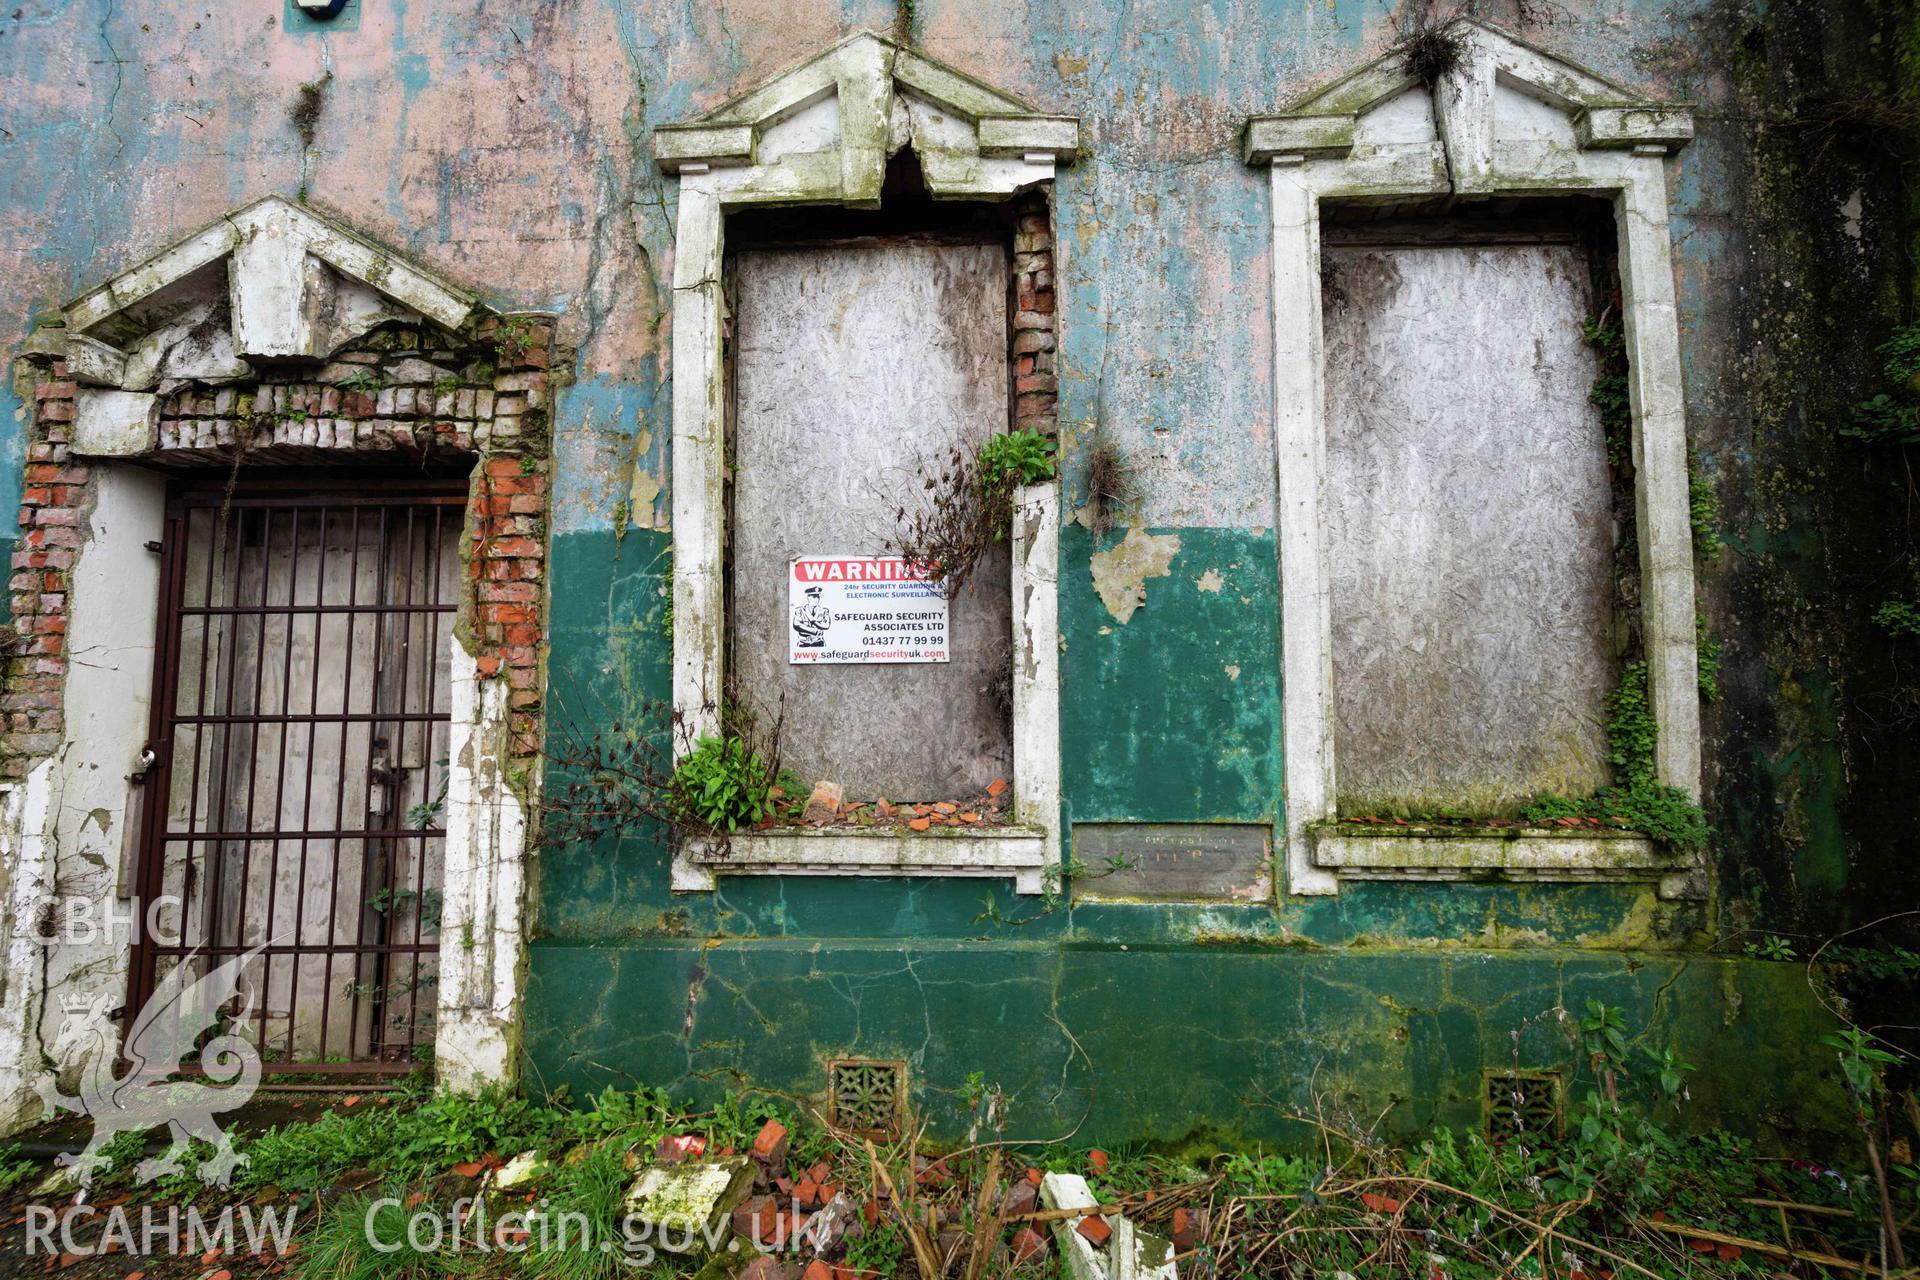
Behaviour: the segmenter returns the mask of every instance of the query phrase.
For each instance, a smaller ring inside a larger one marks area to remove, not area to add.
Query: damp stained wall
[[[1845,669],[1847,618],[1815,606],[1840,551],[1863,544],[1820,481],[1843,465],[1808,406],[1840,404],[1909,286],[1874,274],[1904,233],[1904,194],[1869,155],[1815,169],[1746,123],[1806,84],[1888,91],[1894,23],[1873,7],[1602,0],[1534,25],[1494,0],[1485,16],[1642,91],[1698,103],[1701,136],[1668,166],[1690,431],[1702,471],[1724,498],[1732,548],[1702,572],[1703,608],[1726,644],[1725,703],[1707,712],[1709,804],[1721,833],[1713,904],[1673,904],[1633,886],[1355,885],[1336,898],[1255,906],[1073,905],[1046,915],[997,886],[937,881],[731,880],[706,898],[670,896],[662,852],[645,841],[543,851],[526,1036],[540,1080],[584,1085],[632,1076],[697,1091],[744,1079],[798,1092],[818,1088],[823,1051],[905,1057],[930,1104],[975,1068],[1020,1085],[1020,1124],[1070,1122],[1097,1091],[1101,1132],[1176,1136],[1210,1126],[1273,1129],[1260,1099],[1300,1100],[1308,1074],[1465,1115],[1478,1066],[1505,1053],[1514,1026],[1595,992],[1658,1034],[1684,1023],[1683,1057],[1738,1066],[1743,1088],[1710,1090],[1756,1123],[1808,1083],[1788,1050],[1814,1022],[1799,987],[1760,966],[1701,955],[1718,930],[1846,920],[1877,886],[1896,885],[1898,808],[1848,789],[1856,756],[1889,796],[1914,793],[1893,751],[1866,752]],[[319,28],[279,1],[22,0],[0,23],[0,313],[17,342],[58,301],[262,191],[300,193],[504,307],[556,310],[573,362],[557,402],[548,713],[604,722],[665,694],[670,562],[666,297],[676,193],[647,159],[651,127],[690,116],[857,28],[903,23],[885,0],[727,0],[710,4],[362,0],[349,23]],[[1236,157],[1239,124],[1389,46],[1400,11],[1372,0],[917,1],[903,33],[940,58],[1082,122],[1087,153],[1057,181],[1060,414],[1071,503],[1096,429],[1134,464],[1141,494],[1123,529],[1097,540],[1078,522],[1061,536],[1063,821],[1275,822],[1280,781],[1266,175]],[[0,495],[19,482],[21,399],[0,388]],[[319,86],[311,147],[288,119],[304,84]],[[1174,1115],[1162,1089],[1173,1063],[1191,1092]],[[1864,300],[1835,320],[1842,286]]]

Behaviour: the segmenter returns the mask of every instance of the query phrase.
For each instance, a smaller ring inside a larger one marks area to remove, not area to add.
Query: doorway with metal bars
[[[259,948],[242,979],[250,1000],[243,1017],[270,1071],[394,1073],[413,1070],[430,1055],[436,1006],[445,801],[449,766],[449,650],[457,607],[465,476],[350,472],[263,472],[236,484],[179,482],[171,497],[162,544],[161,605],[148,773],[143,784],[138,886],[142,911],[158,901],[178,927],[141,940],[132,969],[132,1009],[178,964],[207,968]]]

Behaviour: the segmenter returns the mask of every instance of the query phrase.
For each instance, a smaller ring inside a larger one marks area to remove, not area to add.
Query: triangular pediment
[[[1072,158],[1080,143],[1077,118],[1043,113],[1015,96],[878,33],[863,30],[689,121],[656,128],[653,144],[656,161],[666,172],[688,174],[723,168],[784,166],[794,199],[831,199],[862,202],[876,198],[886,157],[910,144],[920,156],[931,189],[959,191],[975,183],[980,161],[1007,160],[1051,164]]]
[[[475,298],[318,211],[275,195],[244,205],[179,242],[75,297],[36,336],[36,347],[64,356],[77,379],[88,385],[144,391],[173,380],[228,381],[250,377],[256,361],[320,360],[383,323],[428,321],[456,331],[475,310]]]
[[[1642,96],[1574,62],[1541,49],[1489,24],[1459,19],[1444,29],[1456,60],[1432,88],[1409,67],[1409,44],[1397,47],[1294,101],[1277,113],[1251,118],[1244,141],[1248,161],[1342,157],[1373,141],[1420,142],[1423,126],[1427,138],[1445,135],[1445,121],[1437,117],[1466,94],[1486,103],[1494,141],[1557,142],[1576,149],[1669,152],[1684,146],[1693,136],[1690,108]]]

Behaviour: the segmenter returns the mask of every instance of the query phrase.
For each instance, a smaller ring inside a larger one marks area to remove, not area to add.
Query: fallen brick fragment
[[[1003,1214],[1012,1217],[1026,1214],[1034,1211],[1038,1200],[1038,1185],[1033,1181],[1022,1179],[1009,1186],[1002,1197],[1001,1206]]]
[[[1034,1256],[1044,1253],[1047,1248],[1047,1240],[1032,1227],[1022,1229],[1015,1237],[1012,1246],[1015,1263],[1023,1263]]]

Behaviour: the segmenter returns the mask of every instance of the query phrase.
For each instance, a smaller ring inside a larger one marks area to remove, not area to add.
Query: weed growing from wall
[[[955,447],[941,465],[919,468],[924,477],[919,491],[896,505],[894,534],[888,543],[889,551],[924,569],[953,596],[989,549],[1010,536],[1018,487],[1052,479],[1057,472],[1056,442],[1036,429],[1030,428],[995,435],[971,455]]]
[[[1690,463],[1689,472],[1689,511],[1694,550],[1702,558],[1712,560],[1724,548],[1725,542],[1719,527],[1720,509],[1717,494],[1710,479]]]
[[[1710,833],[1704,810],[1683,791],[1657,781],[1655,762],[1657,730],[1648,692],[1646,663],[1633,661],[1623,668],[1619,685],[1607,698],[1606,734],[1615,783],[1589,797],[1541,796],[1523,809],[1520,817],[1533,822],[1575,817],[1595,819],[1610,827],[1641,833],[1676,851],[1704,850]]]
[[[1904,445],[1920,443],[1920,325],[1909,325],[1897,331],[1876,350],[1883,360],[1882,375],[1893,390],[1879,393],[1855,406],[1851,420],[1838,431],[1840,435],[1868,445]]]
[[[325,111],[327,91],[334,76],[329,69],[317,79],[300,85],[288,118],[295,128],[304,148],[314,145],[318,124]]]
[[[1902,600],[1890,599],[1881,604],[1872,615],[1872,621],[1892,636],[1920,636],[1920,608]]]
[[[1087,519],[1088,527],[1096,539],[1110,531],[1114,526],[1117,514],[1131,505],[1137,495],[1131,465],[1107,440],[1097,439],[1088,455],[1086,477]]]
[[[1600,369],[1590,390],[1589,401],[1599,410],[1609,465],[1617,469],[1631,458],[1631,410],[1624,329],[1611,316],[1611,309],[1583,323],[1583,338],[1600,358]]]
[[[1701,699],[1711,702],[1719,701],[1721,694],[1719,680],[1722,664],[1722,643],[1710,635],[1706,618],[1698,618],[1696,623],[1697,635],[1697,681]]]
[[[557,697],[548,733],[549,782],[544,832],[549,843],[591,844],[605,838],[650,834],[669,846],[689,838],[726,841],[731,835],[769,820],[796,818],[808,795],[805,783],[780,765],[783,712],[761,713],[746,692],[737,690],[720,705],[720,733],[696,737],[667,703],[647,699],[634,708],[583,719]]]

